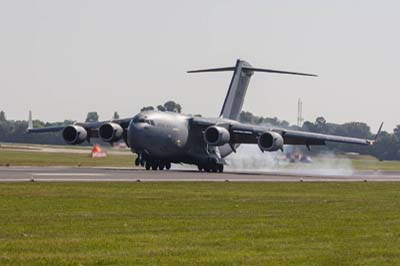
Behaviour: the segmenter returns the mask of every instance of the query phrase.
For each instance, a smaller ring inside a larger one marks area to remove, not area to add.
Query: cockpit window
[[[155,122],[152,120],[147,119],[147,117],[145,116],[136,116],[138,117],[134,117],[133,122],[136,123],[145,123],[149,125],[155,126]]]

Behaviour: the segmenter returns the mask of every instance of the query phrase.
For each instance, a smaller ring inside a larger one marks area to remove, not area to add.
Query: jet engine
[[[87,138],[87,132],[83,127],[74,125],[72,125],[64,128],[62,132],[62,136],[66,143],[71,145],[80,144],[84,142]]]
[[[263,151],[274,151],[281,150],[283,149],[284,141],[281,135],[275,132],[266,132],[262,134],[261,134],[258,139],[258,144],[259,148]]]
[[[108,142],[114,142],[120,140],[123,136],[123,130],[121,126],[117,124],[113,123],[107,123],[100,126],[99,131],[99,136],[103,141]]]
[[[221,146],[228,143],[230,140],[230,134],[228,130],[226,128],[217,126],[210,126],[205,130],[204,135],[204,139],[207,144],[213,146]]]

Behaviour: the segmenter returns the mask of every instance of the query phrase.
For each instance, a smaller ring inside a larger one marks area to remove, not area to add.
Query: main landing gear
[[[147,159],[144,158],[139,154],[135,161],[135,165],[138,166],[144,166],[146,170],[162,170],[167,169],[165,170],[170,170],[171,166],[171,163],[169,162],[159,160],[155,160],[146,158]]]
[[[164,170],[170,170],[171,166],[171,164],[170,162],[154,161],[145,161],[144,164],[146,170]]]
[[[205,165],[198,165],[198,169],[201,173],[203,171],[208,172],[212,172],[216,173],[217,172],[222,173],[224,169],[224,165],[222,164],[207,164]]]

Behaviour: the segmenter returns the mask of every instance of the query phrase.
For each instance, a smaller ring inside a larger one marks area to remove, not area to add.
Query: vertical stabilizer
[[[251,68],[251,65],[245,61],[237,60],[233,75],[229,86],[227,94],[225,98],[223,106],[221,110],[220,117],[229,119],[238,120],[244,101],[247,90],[253,71],[245,69],[243,68]]]
[[[285,71],[269,69],[258,68],[254,68],[247,62],[243,60],[238,59],[234,67],[230,67],[207,69],[187,71],[190,73],[213,72],[234,71],[229,87],[220,115],[220,117],[234,120],[238,120],[244,101],[244,100],[250,80],[250,79],[254,72],[261,72],[281,74],[299,75],[306,76],[315,76],[317,75],[302,73]]]

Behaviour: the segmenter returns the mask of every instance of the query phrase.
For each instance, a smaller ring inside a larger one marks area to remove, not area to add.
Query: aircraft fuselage
[[[228,147],[219,147],[219,155],[215,154],[215,147],[208,147],[204,141],[198,141],[203,139],[202,133],[202,129],[193,127],[191,125],[192,116],[175,113],[152,111],[146,111],[138,114],[132,119],[129,125],[127,133],[127,140],[131,150],[147,160],[152,160],[168,162],[181,162],[193,164],[197,164],[206,163],[211,160],[218,160],[218,157],[222,158],[230,154],[233,150]],[[221,119],[217,119],[222,122],[229,120]]]

